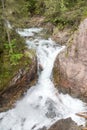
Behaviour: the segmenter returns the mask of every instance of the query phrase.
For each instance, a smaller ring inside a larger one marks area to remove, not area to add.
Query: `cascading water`
[[[24,98],[17,102],[15,108],[12,109],[6,112],[0,113],[0,130],[38,130],[44,126],[49,127],[55,122],[60,119],[71,117],[76,123],[81,124],[80,125],[85,123],[85,120],[82,118],[76,116],[75,113],[82,111],[86,111],[86,104],[79,100],[71,97],[68,95],[59,94],[52,82],[52,70],[55,58],[56,58],[57,54],[65,48],[64,46],[61,47],[55,44],[51,39],[45,40],[41,39],[41,35],[39,32],[43,29],[34,28],[30,28],[32,29],[27,29],[20,31],[22,30],[17,30],[20,35],[28,37],[26,40],[26,42],[29,48],[33,48],[36,50],[38,62],[38,71],[39,77],[36,85],[31,87],[27,92],[24,97]],[[36,33],[38,34],[36,37]],[[29,40],[29,36],[31,37]]]

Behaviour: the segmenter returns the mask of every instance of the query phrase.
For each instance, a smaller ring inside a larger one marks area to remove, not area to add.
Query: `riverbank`
[[[62,91],[62,92],[71,94],[73,97],[77,97],[83,99],[86,103],[87,101],[87,74],[86,76],[87,70],[87,56],[86,58],[87,52],[87,42],[86,44],[87,38],[87,19],[86,19],[82,21],[78,29],[72,36],[68,42],[65,50],[58,56],[57,57],[54,66],[54,83],[57,88],[58,86],[58,90]]]

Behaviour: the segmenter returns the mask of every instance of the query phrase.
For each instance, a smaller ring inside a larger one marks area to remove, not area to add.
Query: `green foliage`
[[[15,52],[16,46],[16,39],[15,39],[11,40],[11,41],[10,45],[13,51],[14,52],[10,52],[10,50],[9,43],[5,43],[4,45],[7,52],[9,52],[8,55],[10,61],[12,65],[17,65],[19,61],[23,56],[23,53],[22,55],[19,51],[19,53]]]
[[[0,90],[7,86],[7,84],[12,77],[19,68],[22,63],[22,66],[25,65],[25,58],[24,60],[23,57],[23,49],[25,49],[25,47],[24,40],[21,38],[20,37],[17,33],[16,35],[16,32],[13,30],[10,31],[10,35],[11,39],[12,39],[10,44],[13,50],[13,53],[10,53],[10,50],[9,43],[8,43],[6,31],[3,24],[3,20],[1,18],[0,21]],[[21,60],[23,59],[23,61]]]
[[[12,64],[13,65],[17,65],[19,61],[23,56],[23,54],[12,53],[14,54],[10,55],[10,61]]]
[[[60,13],[60,7],[61,9],[60,5],[60,2],[57,0],[51,1],[53,0],[46,1],[48,0],[44,0],[46,7],[45,15],[50,17],[51,16],[52,16],[57,13]]]
[[[14,40],[11,40],[10,44],[12,49],[13,49],[17,46],[15,45],[16,39],[12,39]],[[4,43],[5,49],[10,49],[9,44],[10,43]]]
[[[26,3],[29,13],[30,12],[32,15],[33,13],[35,10],[35,8],[36,0],[25,0],[27,1],[27,5]]]
[[[36,7],[36,13],[41,15],[41,14],[46,16],[47,21],[49,21],[56,25],[59,25],[59,28],[63,29],[66,26],[73,26],[71,27],[76,26],[74,27],[78,26],[82,18],[87,17],[87,0],[52,0],[54,1],[50,0],[49,1],[47,0],[37,0]]]
[[[34,5],[36,6],[35,9],[35,14],[43,15],[45,11],[45,7],[46,7],[44,0],[37,0],[36,4]]]
[[[15,30],[15,25],[13,29],[8,29],[10,38],[10,42],[9,42],[8,44],[8,39],[5,26],[4,25],[3,16],[2,18],[2,13],[1,0],[0,2],[0,91],[6,88],[7,87],[9,82],[12,78],[18,71],[19,69],[23,67],[26,68],[28,66],[29,69],[29,65],[32,63],[32,59],[27,56],[26,58],[24,50],[26,49],[26,47],[25,42],[23,38],[18,35]],[[30,6],[30,1],[27,0],[17,0],[19,1],[13,0],[6,0],[5,7],[5,11],[4,13],[7,20],[12,21],[13,26],[14,25],[19,22],[20,19],[23,20],[22,18],[26,19],[25,18],[31,13],[32,13],[34,8],[31,9]],[[12,48],[12,51],[9,50]],[[10,47],[9,44],[9,43],[10,43]],[[29,10],[30,8],[30,12]],[[32,2],[33,0],[31,1]]]
[[[62,27],[66,25],[70,25],[73,26],[73,25],[78,23],[78,25],[80,21],[82,17],[83,17],[83,18],[87,16],[87,0],[17,0],[19,1],[13,0],[6,0],[6,15],[9,20],[13,22],[14,21],[15,21],[15,25],[19,20],[20,26],[23,22],[23,19],[25,22],[25,18],[24,20],[23,18],[35,15],[44,15],[46,16],[46,20],[50,21],[54,24],[56,25],[61,24]],[[20,20],[22,17],[22,21]]]

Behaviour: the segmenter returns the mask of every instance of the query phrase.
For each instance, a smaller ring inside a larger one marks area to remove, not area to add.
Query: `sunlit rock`
[[[73,35],[68,42],[67,47],[63,52],[61,52],[59,56],[57,56],[54,66],[54,81],[55,85],[58,89],[63,91],[64,93],[67,92],[72,95],[76,97],[83,97],[87,98],[87,19],[85,19],[80,25],[78,29]]]

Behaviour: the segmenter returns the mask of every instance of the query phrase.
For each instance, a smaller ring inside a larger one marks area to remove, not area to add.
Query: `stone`
[[[56,59],[54,66],[53,73],[54,83],[57,88],[64,93],[68,93],[75,97],[79,97],[87,101],[87,19],[83,20],[85,21],[82,21],[78,29],[71,37],[68,41],[66,49],[59,54]]]
[[[69,39],[71,35],[71,29],[67,28],[68,29],[59,30],[58,27],[54,27],[53,29],[53,33],[51,37],[52,39],[53,40],[57,42],[59,44],[64,45]]]
[[[39,128],[38,130],[46,130],[48,129],[44,126],[43,128]]]
[[[45,103],[46,108],[47,106],[47,111],[45,115],[47,118],[55,118],[57,115],[56,105],[54,101],[51,99],[49,97]]]
[[[30,67],[26,66],[29,68],[25,69],[27,68],[23,68],[19,69],[18,73],[16,74],[10,82],[10,83],[6,89],[0,92],[0,112],[6,111],[7,110],[13,107],[15,102],[23,96],[24,92],[28,91],[26,90],[28,89],[35,84],[35,83],[37,79],[37,59],[36,61],[35,56],[33,60],[32,58],[32,62],[31,65],[28,66]]]
[[[73,122],[71,118],[66,118],[68,119],[62,119],[58,121],[49,128],[48,130],[81,130],[81,126],[78,126],[74,121]]]

